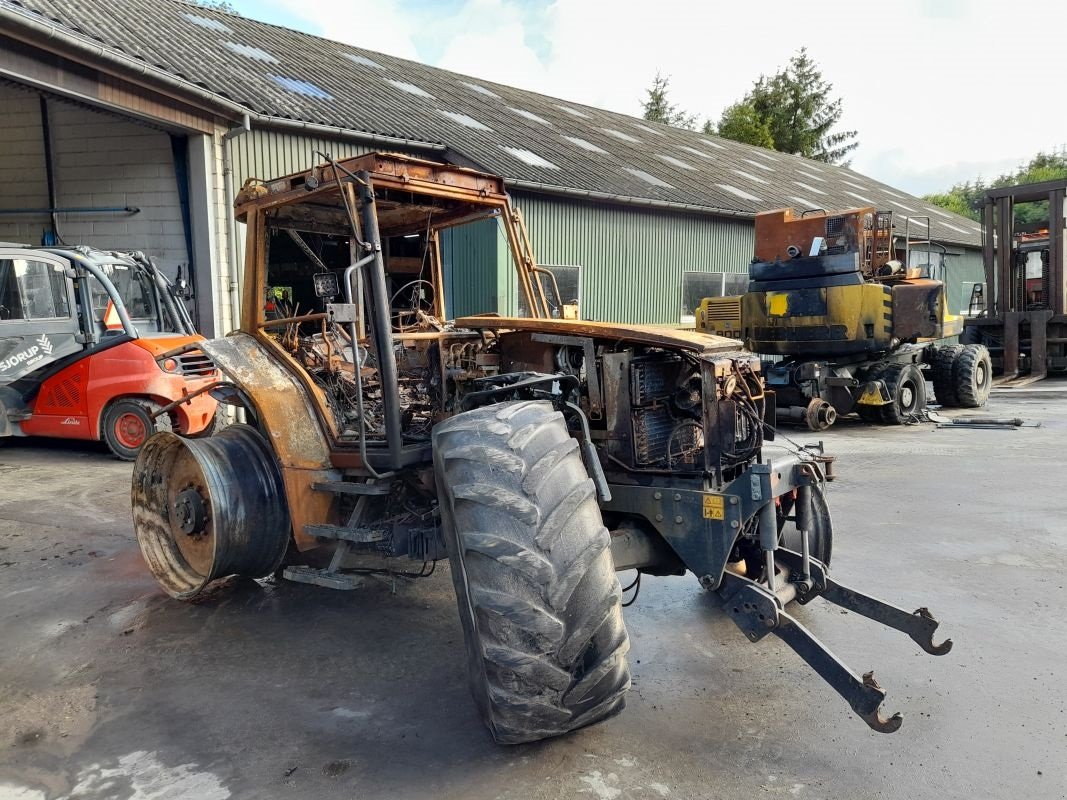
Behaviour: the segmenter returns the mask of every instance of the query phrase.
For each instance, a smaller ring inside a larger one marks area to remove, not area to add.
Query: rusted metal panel
[[[736,351],[740,347],[736,340],[691,331],[646,325],[624,325],[602,322],[549,319],[545,318],[537,319],[516,317],[474,316],[456,320],[457,326],[481,329],[524,331],[573,336],[590,336],[599,339],[631,342],[650,346],[675,347],[693,351]]]
[[[252,402],[262,430],[275,452],[285,486],[295,542],[300,550],[314,547],[318,542],[304,532],[304,526],[332,518],[333,495],[315,491],[312,484],[340,480],[342,474],[332,467],[326,426],[314,423],[319,415],[306,387],[295,379],[292,370],[283,368],[260,341],[244,333],[236,333],[225,338],[203,342],[203,349],[210,354],[222,372],[242,388]]]

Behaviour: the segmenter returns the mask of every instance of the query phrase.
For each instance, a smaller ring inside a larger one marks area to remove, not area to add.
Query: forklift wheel
[[[132,461],[136,458],[140,449],[150,436],[157,432],[171,430],[169,415],[161,415],[153,421],[149,407],[144,402],[133,400],[119,400],[110,405],[103,416],[102,429],[102,437],[113,454],[121,460]]]
[[[626,655],[629,645],[620,607],[621,592],[595,490],[562,415],[546,401],[499,403],[456,415],[437,426],[433,433],[435,467],[446,541],[467,651],[470,685],[481,715],[498,743],[513,744],[555,736],[608,718],[621,711],[631,678]]]

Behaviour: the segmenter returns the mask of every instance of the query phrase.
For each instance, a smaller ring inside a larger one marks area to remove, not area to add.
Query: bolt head
[[[737,520],[731,520],[730,523],[730,527],[734,529],[738,528],[739,524]]]
[[[664,517],[663,518],[663,514],[657,514],[656,517],[656,521],[662,521]]]
[[[676,515],[674,519],[675,523],[678,524],[682,524],[684,520],[684,518],[680,515]]]
[[[657,490],[654,494],[654,500],[658,500],[662,499],[662,493],[658,491]]]
[[[675,493],[674,495],[674,499],[675,501],[679,501],[681,500],[681,496],[680,493]]]
[[[731,496],[728,502],[732,505],[737,505],[738,501],[737,497]]]

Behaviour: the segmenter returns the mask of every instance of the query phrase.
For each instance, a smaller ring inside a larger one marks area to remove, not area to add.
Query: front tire
[[[920,369],[913,364],[892,364],[882,376],[891,398],[891,402],[880,407],[881,422],[888,425],[903,425],[913,420],[922,412],[926,405],[926,381]]]
[[[595,489],[561,415],[543,400],[500,403],[457,415],[437,426],[433,434],[435,464],[445,537],[466,645],[471,689],[482,717],[498,743],[514,744],[552,737],[609,718],[622,710],[631,679],[626,654],[630,646],[621,613],[621,593],[610,551],[610,539],[595,498]]]

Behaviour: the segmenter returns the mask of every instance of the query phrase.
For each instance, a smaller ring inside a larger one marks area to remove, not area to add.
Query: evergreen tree
[[[787,66],[771,77],[761,76],[743,99],[725,109],[717,127],[718,135],[829,163],[848,165],[845,157],[858,146],[856,131],[835,131],[843,114],[842,99],[832,97],[833,85],[825,80],[813,59],[803,47],[790,60]]]
[[[670,102],[668,97],[669,83],[669,78],[657,72],[651,88],[645,90],[648,97],[642,102],[644,119],[659,122],[676,127],[692,130],[696,124],[696,116],[687,113],[679,109],[677,105]]]

